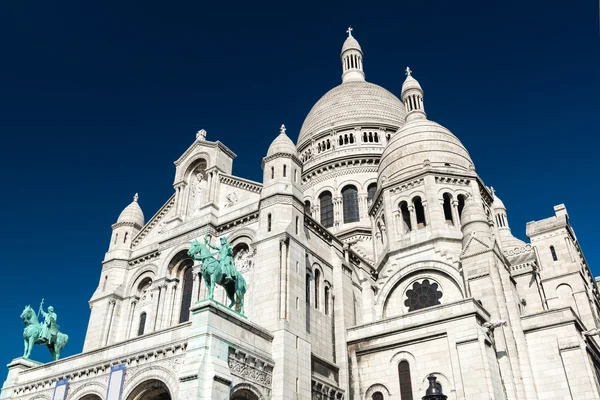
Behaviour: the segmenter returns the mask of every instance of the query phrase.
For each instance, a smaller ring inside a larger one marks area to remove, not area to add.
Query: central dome
[[[301,128],[298,140],[298,145],[310,140],[316,134],[328,129],[349,125],[372,124],[380,124],[384,126],[391,126],[397,129],[403,125],[405,120],[405,108],[403,104],[394,94],[375,84],[364,81],[347,81],[332,89],[328,92],[316,103],[308,114]]]

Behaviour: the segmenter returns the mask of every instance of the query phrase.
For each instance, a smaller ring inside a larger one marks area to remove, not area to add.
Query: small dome
[[[289,154],[297,157],[298,155],[296,147],[290,138],[287,136],[285,127],[283,124],[280,129],[280,134],[274,139],[269,148],[267,152],[267,157],[280,153]]]
[[[506,210],[506,208],[504,204],[500,198],[494,193],[493,201],[492,205],[494,210],[497,209],[501,209]]]
[[[384,183],[394,179],[402,178],[423,168],[428,167],[450,171],[463,172],[472,170],[473,163],[468,152],[459,139],[446,128],[432,121],[425,119],[420,119],[408,123],[399,129],[383,152],[378,171],[379,187]]]
[[[362,52],[362,50],[358,42],[353,36],[349,36],[345,41],[342,48],[341,53],[343,53],[348,50],[354,49]]]
[[[128,205],[121,213],[118,218],[117,223],[133,223],[139,225],[141,228],[144,224],[144,216],[142,211],[138,203],[138,194],[136,193],[134,197],[133,202]]]
[[[396,129],[404,124],[406,111],[404,105],[395,95],[378,85],[364,81],[348,81],[332,89],[323,96],[312,108],[305,119],[299,134],[298,143],[300,145],[325,130],[346,125],[391,125]]]
[[[422,89],[418,81],[411,76],[412,75],[408,75],[404,82],[402,86],[402,93],[411,89],[416,89],[422,91]]]

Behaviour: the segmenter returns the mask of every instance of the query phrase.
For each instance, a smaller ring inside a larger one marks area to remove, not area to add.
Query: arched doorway
[[[156,379],[151,379],[142,383],[135,388],[128,397],[127,400],[171,400],[172,398],[168,388],[164,383]]]
[[[249,390],[247,389],[239,389],[235,391],[231,397],[231,400],[260,400],[258,396]]]

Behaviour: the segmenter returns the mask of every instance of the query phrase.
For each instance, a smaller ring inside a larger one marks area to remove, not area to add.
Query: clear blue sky
[[[600,252],[596,233],[600,225],[598,171],[600,69],[598,1],[465,1],[321,2],[262,2],[66,1],[7,0],[0,2],[0,167],[3,187],[0,208],[4,212],[0,235],[2,342],[0,362],[5,364],[22,354],[22,326],[19,315],[27,303],[37,308],[42,297],[56,309],[62,330],[72,338],[62,354],[67,356],[81,351],[89,315],[88,301],[98,282],[103,256],[108,246],[112,224],[137,191],[147,221],[173,192],[174,161],[186,150],[201,127],[207,130],[209,140],[220,140],[238,154],[233,173],[261,182],[261,160],[283,122],[294,140],[307,113],[323,93],[340,83],[341,67],[338,55],[350,24],[365,53],[364,62],[367,79],[399,95],[407,64],[424,88],[427,116],[452,130],[465,144],[486,184],[494,186],[507,207],[512,233],[525,240],[525,222],[553,216],[553,206],[565,202],[573,225],[594,273],[600,275]],[[38,347],[32,356],[42,361],[50,360],[46,348]]]

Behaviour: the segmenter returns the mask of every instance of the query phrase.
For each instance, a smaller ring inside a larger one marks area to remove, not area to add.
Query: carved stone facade
[[[136,196],[115,221],[97,287],[90,300],[91,313],[82,353],[45,365],[17,358],[10,365],[0,399],[51,399],[56,382],[65,378],[69,383],[66,400],[105,398],[111,366],[125,366],[122,400],[212,399],[339,399],[356,400],[421,399],[433,374],[448,399],[600,399],[599,292],[563,205],[556,206],[552,217],[527,224],[528,244],[512,235],[505,205],[476,172],[467,150],[452,132],[427,118],[424,108],[424,92],[409,69],[399,97],[365,80],[361,47],[351,34],[342,47],[343,83],[324,95],[309,113],[294,145],[283,126],[262,159],[263,179],[260,183],[233,175],[234,152],[202,130],[175,163],[174,193],[147,223]],[[210,302],[200,273],[202,266],[186,255],[192,241],[207,236],[214,243],[225,236],[234,250],[235,265],[246,281],[245,318],[228,309],[224,291],[219,286]]]

